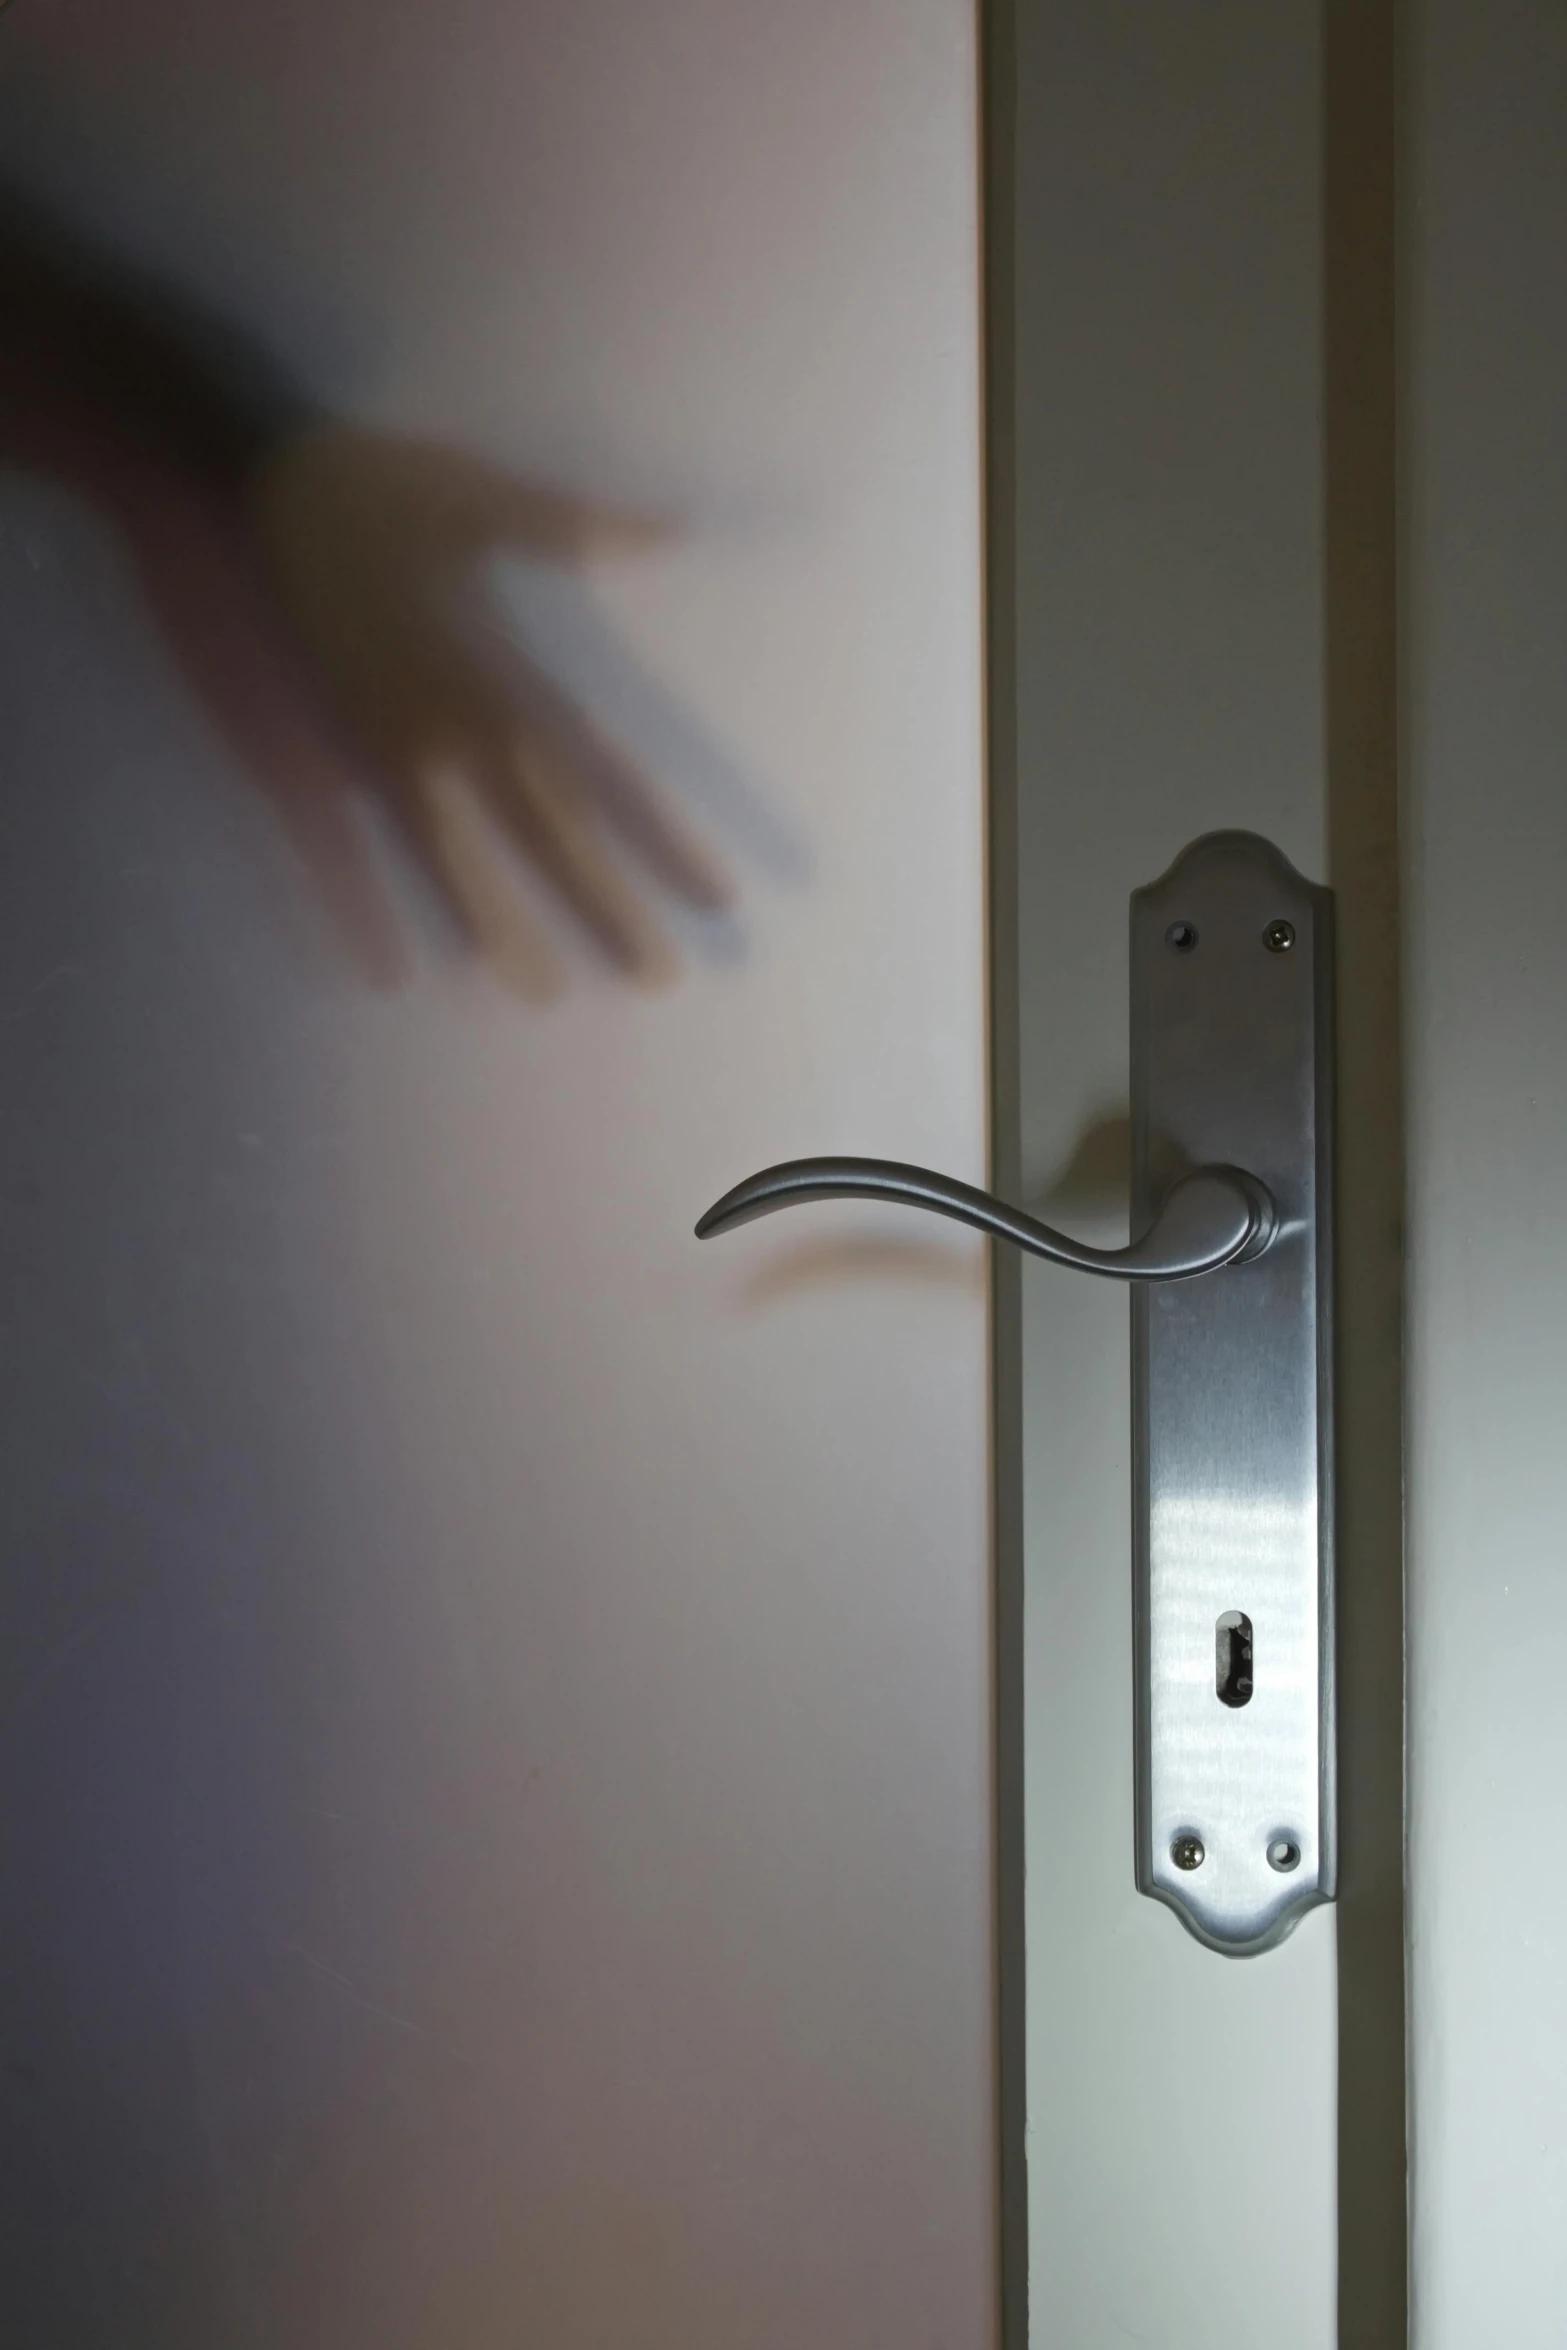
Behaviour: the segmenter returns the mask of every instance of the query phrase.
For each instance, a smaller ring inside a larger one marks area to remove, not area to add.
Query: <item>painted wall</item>
[[[402,3],[60,0],[0,17],[0,145],[17,182],[268,349],[312,401],[363,429],[423,432],[534,482],[668,518],[657,545],[567,571],[498,552],[487,613],[615,733],[733,879],[735,911],[698,917],[649,892],[682,970],[658,990],[627,986],[497,839],[474,853],[498,911],[490,961],[457,952],[383,827],[372,843],[407,969],[356,970],[299,861],[278,776],[203,700],[104,516],[11,462],[0,490],[0,733],[7,767],[0,962],[4,1215],[0,1965],[8,2311],[19,2340],[170,2350],[866,2345],[973,2350],[992,2322],[992,2192],[986,1314],[979,1243],[832,1209],[697,1248],[694,1216],[752,1166],[802,1150],[870,1149],[983,1175],[984,1145],[974,26],[955,0]]]

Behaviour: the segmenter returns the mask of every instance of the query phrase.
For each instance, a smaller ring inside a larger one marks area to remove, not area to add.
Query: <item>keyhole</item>
[[[1239,1611],[1228,1611],[1218,1618],[1216,1628],[1216,1692],[1220,1702],[1234,1709],[1246,1705],[1253,1695],[1253,1628],[1250,1618]]]

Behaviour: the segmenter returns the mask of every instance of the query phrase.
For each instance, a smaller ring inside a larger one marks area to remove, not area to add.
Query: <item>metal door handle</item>
[[[1128,1283],[1131,1333],[1136,1882],[1215,1950],[1237,1956],[1268,1949],[1335,1889],[1332,1306],[1332,901],[1264,840],[1234,832],[1205,836],[1131,900],[1130,1083],[1133,1242],[1126,1249],[1095,1249],[973,1188],[914,1166],[857,1158],[808,1158],[769,1168],[724,1195],[696,1226],[701,1237],[798,1202],[846,1196],[889,1200],[947,1215],[1050,1260]]]
[[[785,1162],[758,1173],[731,1189],[705,1213],[694,1229],[701,1239],[788,1206],[832,1198],[864,1196],[921,1208],[958,1220],[1053,1262],[1112,1279],[1157,1283],[1187,1279],[1264,1254],[1278,1231],[1274,1199],[1260,1180],[1238,1169],[1201,1167],[1173,1184],[1146,1233],[1123,1249],[1102,1249],[1071,1238],[970,1185],[917,1166],[858,1157],[813,1157]]]

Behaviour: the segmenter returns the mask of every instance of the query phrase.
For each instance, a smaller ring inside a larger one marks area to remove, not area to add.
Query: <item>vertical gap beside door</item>
[[[1395,0],[1322,0],[1325,713],[1329,874],[1337,899],[1337,1660],[1340,1883],[1337,1917],[1339,1984],[1338,2350],[1386,2350],[1407,2340],[1403,1843],[1402,1268],[1403,1155],[1401,1106],[1396,685]]]
[[[1015,1200],[1021,1191],[1018,793],[1016,735],[1015,209],[1016,63],[1013,0],[989,0],[982,13],[981,98],[985,408],[985,541],[990,1140],[992,1186],[1001,1196]],[[1028,2350],[1029,2320],[1024,1864],[1025,1726],[1021,1260],[1012,1248],[992,1248],[993,1618],[999,2276],[1000,2350]]]

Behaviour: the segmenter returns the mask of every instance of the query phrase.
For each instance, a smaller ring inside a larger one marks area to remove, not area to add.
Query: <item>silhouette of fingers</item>
[[[435,883],[458,912],[465,936],[505,986],[529,1002],[548,1002],[562,991],[565,976],[562,962],[518,895],[503,877],[492,838],[467,777],[455,766],[439,763],[428,770],[416,788],[417,851]]]
[[[735,889],[727,869],[669,801],[618,747],[583,724],[577,756],[578,772],[608,821],[657,879],[694,909],[709,913],[722,912],[734,903]]]
[[[662,929],[616,861],[581,794],[577,781],[531,738],[515,739],[503,764],[489,770],[492,807],[522,855],[538,869],[602,949],[626,973],[654,984],[673,975],[678,962]]]
[[[636,551],[662,543],[673,534],[663,519],[518,480],[484,459],[437,442],[382,434],[350,422],[317,424],[295,438],[277,472],[286,479],[286,497],[306,507],[346,519],[369,540],[401,543],[406,547],[471,553],[506,546],[562,560]]]
[[[726,867],[632,758],[517,648],[511,647],[512,685],[523,723],[543,762],[560,775],[570,775],[582,802],[593,809],[635,854],[649,873],[685,903],[702,912],[719,912],[734,902],[734,885]]]
[[[677,533],[666,517],[597,503],[575,495],[520,484],[494,469],[483,468],[484,482],[474,482],[471,522],[475,543],[512,547],[561,559],[636,553],[668,544]]]

